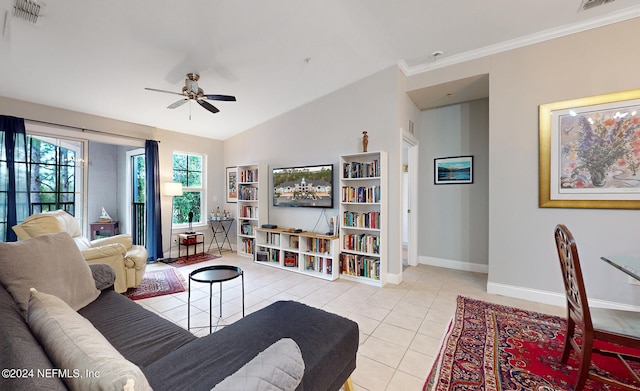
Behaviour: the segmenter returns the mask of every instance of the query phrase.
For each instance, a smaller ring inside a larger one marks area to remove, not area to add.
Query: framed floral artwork
[[[237,167],[226,167],[226,201],[229,203],[233,203],[237,202],[238,198],[237,173]]]
[[[553,208],[601,208],[640,209],[640,89],[539,105],[539,206]]]

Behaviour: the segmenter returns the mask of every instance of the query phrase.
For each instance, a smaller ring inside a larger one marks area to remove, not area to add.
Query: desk
[[[227,265],[214,265],[195,270],[189,274],[188,299],[188,331],[191,327],[190,320],[190,304],[191,282],[192,281],[210,284],[209,310],[210,324],[209,323],[210,334],[212,330],[212,286],[215,282],[219,283],[219,308],[220,318],[222,318],[222,282],[231,280],[240,276],[242,280],[242,316],[244,317],[245,313],[244,302],[244,275],[242,269],[238,267]]]
[[[229,247],[229,251],[233,252],[233,251],[228,235],[233,222],[235,218],[222,218],[220,219],[209,219],[209,224],[210,224],[213,236],[210,243],[208,251],[210,251],[211,246],[215,239],[215,241],[220,254],[221,254],[224,249],[225,242],[227,242]],[[217,237],[218,234],[223,234],[223,238],[221,244],[218,242]],[[226,226],[225,223],[229,223]]]
[[[640,256],[602,256],[601,259],[629,275],[630,276],[640,281]]]

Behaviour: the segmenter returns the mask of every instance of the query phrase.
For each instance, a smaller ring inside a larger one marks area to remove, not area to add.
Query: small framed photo
[[[469,184],[473,183],[473,156],[459,156],[455,157],[434,158],[434,184]]]
[[[236,203],[238,199],[238,194],[237,171],[237,167],[226,167],[226,201],[229,203]]]

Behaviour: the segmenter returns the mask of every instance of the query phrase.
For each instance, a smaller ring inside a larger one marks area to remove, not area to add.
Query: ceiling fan
[[[185,85],[182,89],[182,93],[150,88],[144,88],[147,90],[184,96],[184,98],[177,101],[168,106],[169,109],[175,109],[190,100],[194,100],[204,108],[213,113],[219,112],[220,110],[205,100],[232,101],[236,101],[235,96],[225,95],[204,94],[204,91],[200,88],[198,86],[199,75],[195,73],[187,73],[185,81]]]

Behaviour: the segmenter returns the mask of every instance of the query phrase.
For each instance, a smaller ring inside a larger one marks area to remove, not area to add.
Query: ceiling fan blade
[[[169,109],[174,109],[182,105],[188,101],[190,99],[185,98],[180,100],[179,100],[168,106],[166,107]]]
[[[158,92],[167,93],[172,94],[179,95],[183,96],[183,94],[181,93],[170,91],[157,89],[149,88],[144,88],[147,90]]]
[[[219,112],[219,109],[207,102],[203,100],[198,99],[197,102],[203,107],[209,111],[215,114],[215,113]]]
[[[222,101],[236,101],[236,100],[235,96],[223,95],[219,95],[205,94],[207,95],[203,95],[206,99]]]

